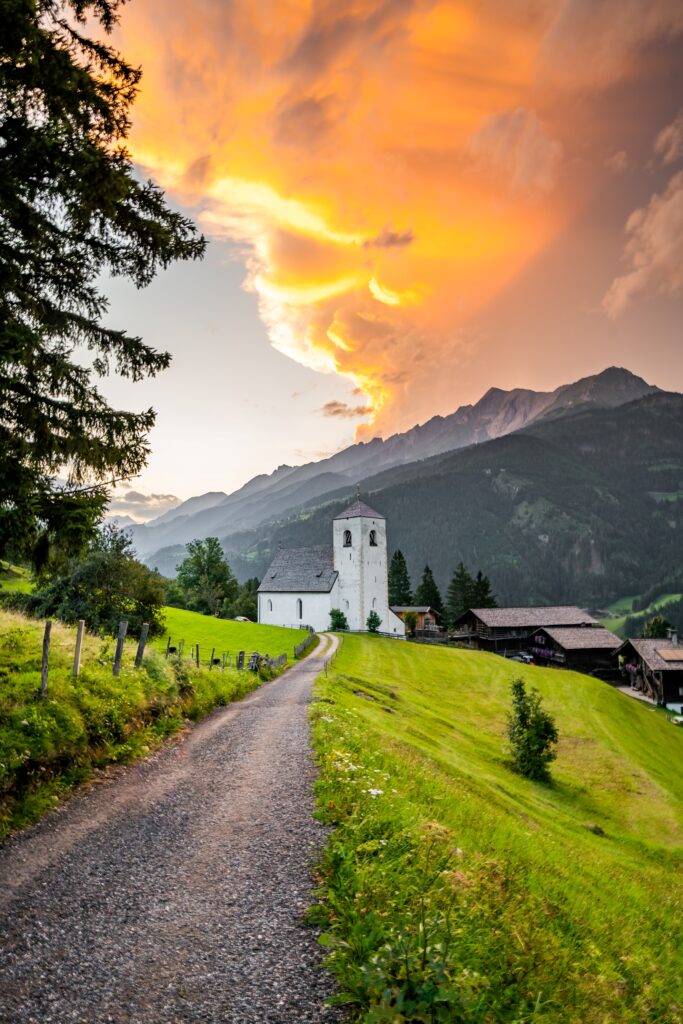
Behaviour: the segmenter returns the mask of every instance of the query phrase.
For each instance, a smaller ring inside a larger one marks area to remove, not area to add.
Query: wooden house
[[[453,633],[456,638],[480,649],[503,654],[526,650],[529,634],[537,629],[549,627],[575,627],[598,628],[599,624],[585,611],[575,606],[548,606],[542,607],[474,608],[464,613],[455,623]]]
[[[656,702],[680,713],[683,709],[683,647],[679,643],[675,633],[671,639],[629,639],[622,643],[615,653],[619,665],[634,688],[642,692]]]
[[[528,636],[526,649],[534,658],[537,664],[564,668],[609,679],[615,676],[616,670],[614,654],[622,642],[621,638],[605,628],[586,626],[575,627],[541,627]]]
[[[391,606],[391,611],[403,621],[405,621],[405,613],[414,613],[416,617],[416,632],[438,632],[440,628],[439,625],[439,613],[434,609],[428,606]]]

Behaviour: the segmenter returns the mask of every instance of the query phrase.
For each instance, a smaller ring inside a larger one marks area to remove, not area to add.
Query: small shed
[[[434,609],[429,606],[391,606],[391,610],[404,622],[406,613],[414,613],[416,617],[416,632],[439,632],[439,613]]]
[[[680,713],[683,709],[683,649],[675,634],[672,639],[627,639],[615,652],[618,663],[630,681],[631,685],[659,704],[664,705]]]
[[[623,641],[609,630],[599,627],[579,626],[577,627],[542,627],[536,630],[529,636],[527,650],[539,664],[561,667],[610,679],[615,673],[614,653]]]

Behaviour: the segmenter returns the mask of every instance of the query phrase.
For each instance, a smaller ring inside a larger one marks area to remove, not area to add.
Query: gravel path
[[[322,1005],[333,984],[320,966],[321,952],[312,929],[300,924],[311,886],[310,865],[325,839],[325,829],[312,819],[314,770],[310,755],[307,710],[313,682],[335,638],[324,637],[312,656],[238,703],[219,710],[170,747],[67,802],[38,825],[11,840],[0,854],[0,1021],[15,1024],[109,1024],[176,1024],[194,1022],[298,1024],[337,1020],[338,1014]]]

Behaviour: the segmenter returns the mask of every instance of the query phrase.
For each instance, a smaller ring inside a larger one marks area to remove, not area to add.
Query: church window
[[[377,546],[377,537],[376,532],[374,529],[369,532],[369,544],[374,547]]]
[[[273,606],[272,599],[268,599],[268,611],[272,611],[273,610]]]
[[[347,529],[344,532],[344,547],[350,547],[352,544],[352,536],[351,531]]]
[[[376,608],[376,597],[373,597],[372,602],[372,607],[373,609]]]
[[[303,606],[302,601],[301,599],[297,599],[297,614],[299,619],[303,619]]]

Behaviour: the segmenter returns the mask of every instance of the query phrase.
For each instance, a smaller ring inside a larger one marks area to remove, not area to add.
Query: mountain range
[[[246,557],[251,565],[242,567],[245,555],[232,538],[249,534],[263,525],[262,534],[273,533],[273,523],[298,515],[334,498],[337,493],[349,494],[358,481],[366,489],[379,473],[407,466],[407,478],[422,474],[424,461],[473,446],[486,448],[492,441],[532,427],[564,420],[580,410],[610,410],[663,392],[626,370],[614,367],[547,393],[518,388],[508,391],[491,387],[475,405],[463,405],[448,416],[436,416],[406,432],[353,445],[328,458],[296,467],[282,465],[270,474],[257,476],[233,493],[213,492],[193,497],[146,524],[127,526],[140,557],[166,574],[172,574],[188,540],[217,535],[234,554],[239,554],[239,574],[257,574],[265,568],[262,558]]]

